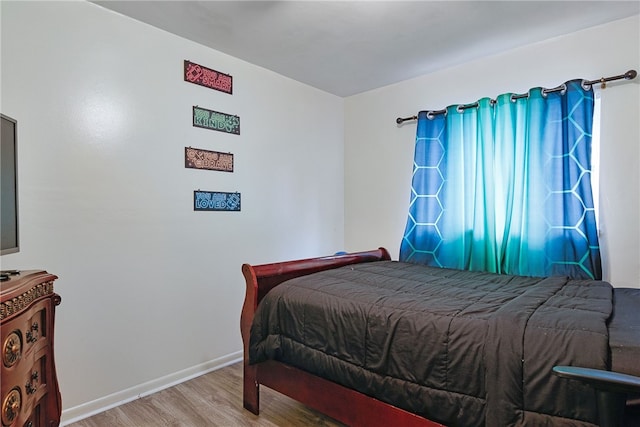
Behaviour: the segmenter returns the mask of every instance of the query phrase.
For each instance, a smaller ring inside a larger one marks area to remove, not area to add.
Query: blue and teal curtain
[[[526,97],[503,93],[494,101],[488,98],[479,100],[472,108],[448,107],[445,114],[419,112],[409,213],[400,251],[400,260],[440,267],[531,276],[563,275],[575,278],[601,278],[601,264],[591,183],[591,150],[594,95],[591,87],[583,87],[579,79],[563,84],[562,90],[546,91],[541,88],[531,89]]]

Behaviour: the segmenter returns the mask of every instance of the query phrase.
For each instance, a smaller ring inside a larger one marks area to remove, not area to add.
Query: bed
[[[533,278],[441,269],[391,261],[387,250],[380,248],[373,251],[255,266],[242,265],[247,287],[241,318],[241,331],[244,344],[244,408],[259,414],[259,384],[272,388],[349,425],[457,426],[508,425],[555,425],[592,426],[598,423],[598,401],[591,385],[552,374],[553,366],[577,366],[599,370],[614,370],[638,376],[636,358],[640,354],[639,329],[632,329],[638,313],[633,301],[616,310],[613,288],[606,282],[569,280],[561,277]],[[609,331],[616,318],[615,330]]]

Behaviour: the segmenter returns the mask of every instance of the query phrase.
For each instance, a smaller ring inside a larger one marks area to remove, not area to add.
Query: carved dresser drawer
[[[11,275],[9,280],[1,282],[0,318],[1,322],[0,339],[2,355],[1,372],[1,427],[55,427],[59,426],[62,407],[55,368],[53,344],[55,309],[62,299],[53,291],[53,282],[57,277],[42,271],[29,271]]]

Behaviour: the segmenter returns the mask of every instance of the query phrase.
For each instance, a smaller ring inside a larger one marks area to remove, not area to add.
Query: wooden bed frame
[[[281,362],[270,360],[249,366],[249,350],[250,330],[258,304],[270,290],[287,280],[321,271],[353,264],[392,259],[385,248],[375,250],[348,254],[259,265],[243,264],[242,269],[246,282],[246,294],[241,316],[241,333],[244,345],[243,406],[254,414],[259,415],[259,388],[260,384],[286,395],[349,426],[382,426],[399,425],[409,427],[445,427],[440,424],[294,367]],[[580,381],[593,387],[597,393],[601,427],[619,426],[623,417],[624,401],[627,394],[640,395],[640,378],[615,372],[580,368],[558,366],[553,368],[553,374],[564,378]]]
[[[391,259],[386,249],[380,248],[376,250],[326,257],[299,260],[253,266],[248,264],[243,264],[242,269],[246,282],[246,294],[241,316],[241,331],[244,347],[243,404],[247,410],[259,415],[259,388],[260,384],[286,395],[336,420],[351,426],[378,426],[400,425],[408,427],[443,427],[442,425],[371,397],[278,361],[267,361],[249,366],[249,345],[250,329],[258,304],[269,291],[284,281],[317,272],[353,264]]]

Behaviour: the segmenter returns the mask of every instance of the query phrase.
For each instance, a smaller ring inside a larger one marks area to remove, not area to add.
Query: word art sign
[[[213,89],[230,94],[232,94],[232,88],[233,80],[232,76],[194,63],[186,60],[184,62],[184,80],[198,85]]]
[[[188,168],[212,170],[216,171],[233,172],[234,166],[234,156],[230,153],[224,153],[193,148],[189,147],[185,147],[185,167]]]
[[[197,190],[194,193],[194,211],[241,211],[241,193],[213,192]]]
[[[196,106],[193,106],[193,126],[238,135],[240,134],[240,117],[235,115],[231,115],[211,110]]]

